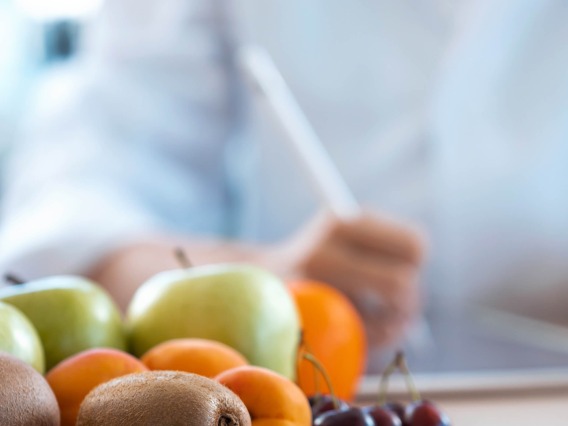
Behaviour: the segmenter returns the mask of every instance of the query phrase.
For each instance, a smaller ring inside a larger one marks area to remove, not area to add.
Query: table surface
[[[562,386],[558,384],[555,388],[548,389],[542,388],[531,389],[511,388],[509,392],[504,387],[497,391],[486,390],[482,391],[477,390],[469,392],[462,390],[452,393],[442,389],[433,389],[432,393],[423,393],[423,398],[435,402],[450,418],[453,426],[568,426],[568,384]],[[358,405],[366,405],[374,403],[376,393],[367,392],[366,395],[360,396],[357,402]],[[392,400],[406,402],[406,392],[402,392],[402,387],[397,385]]]
[[[512,397],[494,397],[485,398],[481,397],[458,399],[452,399],[436,401],[448,415],[455,426],[562,426],[568,425],[568,391],[538,395],[516,395]]]

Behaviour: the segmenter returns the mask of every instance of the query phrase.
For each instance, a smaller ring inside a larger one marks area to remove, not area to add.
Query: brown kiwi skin
[[[32,367],[19,359],[4,352],[0,352],[0,426],[60,426],[60,413],[56,398],[44,377]]]
[[[98,386],[89,393],[81,405],[76,426],[122,426],[126,425],[149,426],[161,425],[166,426],[251,426],[251,419],[247,409],[239,397],[227,388],[211,379],[191,373],[168,371],[149,371],[120,377]]]

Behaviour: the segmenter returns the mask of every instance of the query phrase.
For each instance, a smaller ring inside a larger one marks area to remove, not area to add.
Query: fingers
[[[424,237],[417,231],[400,223],[368,214],[364,214],[354,220],[341,221],[331,216],[320,217],[301,232],[295,241],[295,247],[300,254],[297,258],[296,268],[301,276],[325,282],[336,287],[351,299],[365,320],[371,342],[380,341],[384,344],[401,336],[403,332],[418,315],[421,297],[417,282],[420,269],[426,251]]]
[[[340,240],[349,245],[354,249],[358,249],[362,252],[374,252],[386,255],[418,265],[423,259],[425,252],[425,244],[424,237],[416,230],[389,219],[376,217],[370,214],[364,214],[354,220],[347,222],[336,222],[332,230],[334,234],[333,238]]]
[[[348,295],[354,300],[367,300],[369,306],[375,305],[373,316],[391,317],[400,316],[406,317],[411,316],[417,304],[418,294],[416,283],[418,271],[416,267],[406,263],[376,256],[356,254],[348,248],[341,244],[330,243],[323,246],[306,259],[301,266],[304,275],[329,283]],[[358,293],[364,297],[357,297]],[[373,302],[373,297],[378,302]]]
[[[414,275],[416,269],[402,262],[378,256],[372,256],[367,253],[358,253],[341,244],[329,243],[322,246],[306,259],[302,266],[303,271],[310,276],[324,278],[328,281],[340,283],[344,290],[348,290],[357,281],[360,286],[373,287],[372,283],[380,282],[386,294],[401,286],[406,286],[410,278]]]

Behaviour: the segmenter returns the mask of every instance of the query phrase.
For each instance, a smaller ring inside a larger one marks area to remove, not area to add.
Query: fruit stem
[[[403,373],[406,383],[407,387],[411,395],[412,400],[415,402],[421,401],[421,396],[415,384],[409,369],[403,351],[398,351],[395,358],[395,362],[399,369]]]
[[[193,265],[189,258],[185,252],[181,247],[176,247],[174,253],[176,258],[178,262],[182,267],[183,268],[188,269],[192,267]]]
[[[319,376],[316,371],[314,375],[314,387],[317,395],[318,394],[322,394],[321,389],[320,377]],[[307,342],[304,342],[305,352],[303,353],[313,354],[313,352]]]
[[[308,353],[313,353],[310,346],[305,339],[305,334],[304,330],[301,330],[299,336],[299,341],[296,364],[297,383],[301,388],[300,377],[301,377],[300,370],[301,362],[303,358],[303,354]],[[316,396],[321,395],[321,388],[320,383],[319,376],[318,372],[314,372],[314,387]]]
[[[340,409],[339,403],[334,390],[331,379],[323,366],[320,361],[319,361],[310,353],[302,353],[303,358],[312,363],[321,374],[325,381],[329,390],[335,409]]]
[[[304,334],[303,330],[300,330],[299,336],[299,340],[296,355],[296,384],[300,387],[302,387],[301,381],[300,366],[302,359],[302,355],[304,352]]]
[[[388,385],[390,376],[397,370],[398,366],[398,361],[395,355],[395,357],[384,370],[381,376],[380,385],[380,389],[378,397],[378,405],[381,406],[387,403]]]
[[[16,275],[15,275],[11,273],[6,273],[4,276],[5,281],[13,285],[20,285],[25,283],[25,280],[22,279]]]

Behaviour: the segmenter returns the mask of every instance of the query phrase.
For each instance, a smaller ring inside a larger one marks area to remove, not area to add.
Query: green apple
[[[42,375],[45,371],[45,366],[44,351],[38,333],[33,325],[23,313],[13,306],[0,302],[0,351],[6,352],[18,358],[32,366]]]
[[[143,284],[136,292],[127,310],[126,323],[133,354],[140,356],[158,343],[175,338],[194,337],[219,341],[233,347],[245,356],[251,364],[266,367],[290,378],[294,378],[296,353],[300,335],[299,316],[294,302],[281,280],[261,268],[243,264],[223,264],[193,267],[159,273]]]
[[[62,360],[83,350],[95,347],[111,347],[124,350],[126,346],[126,337],[120,313],[110,296],[99,286],[83,277],[75,276],[53,276],[32,281],[22,284],[0,288],[0,300],[15,306],[25,314],[35,327],[38,332],[45,352],[46,366],[48,370]]]

